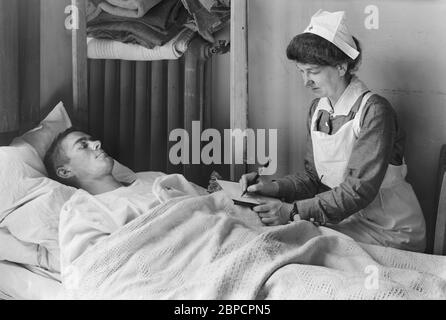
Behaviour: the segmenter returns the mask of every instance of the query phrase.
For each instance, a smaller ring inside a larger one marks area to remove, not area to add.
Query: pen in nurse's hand
[[[260,177],[259,169],[258,169],[256,174],[253,180],[253,184],[252,182],[251,185],[256,183]],[[245,190],[243,192],[241,196],[242,197],[249,191],[247,190],[249,186],[250,185],[247,185]],[[261,167],[266,168],[267,168],[270,162],[270,158],[266,163],[266,164]]]
[[[254,181],[253,184],[255,184],[256,183],[260,176],[260,175],[257,171],[256,175],[253,180]],[[243,192],[241,196],[242,197],[249,191],[247,190],[249,186],[247,185],[246,189]]]

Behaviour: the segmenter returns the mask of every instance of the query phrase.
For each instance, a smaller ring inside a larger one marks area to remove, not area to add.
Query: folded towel
[[[137,18],[144,16],[147,12],[163,0],[107,0],[100,3],[99,6],[101,9],[111,14],[124,17]]]
[[[149,49],[139,45],[131,44],[126,44],[118,41],[98,39],[91,38],[87,38],[88,46],[88,58],[93,59],[113,59],[137,61],[171,60],[175,60],[182,56],[187,49],[190,42],[194,36],[196,32],[186,28],[171,40],[162,46],[157,46],[152,49]]]

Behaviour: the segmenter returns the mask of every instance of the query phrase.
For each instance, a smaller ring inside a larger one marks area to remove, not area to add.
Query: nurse
[[[265,225],[279,225],[302,219],[337,230],[360,242],[422,252],[425,248],[425,221],[418,201],[411,186],[405,180],[407,169],[404,159],[404,134],[398,123],[396,113],[386,99],[370,91],[364,83],[354,74],[361,59],[361,50],[358,40],[350,34],[345,23],[345,12],[328,12],[320,10],[311,18],[311,22],[304,32],[294,37],[287,48],[287,57],[294,62],[303,79],[305,87],[317,98],[311,104],[307,121],[308,137],[304,171],[272,182],[255,181],[256,173],[245,174],[240,181],[243,190],[276,198],[269,200],[254,208]]]

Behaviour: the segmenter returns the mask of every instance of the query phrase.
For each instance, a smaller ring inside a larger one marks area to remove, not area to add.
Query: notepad
[[[221,180],[217,179],[217,183],[220,185],[223,190],[234,202],[234,204],[245,206],[252,208],[260,204],[258,200],[254,197],[249,194],[246,194],[242,197],[243,190],[241,190],[240,184],[236,182]]]

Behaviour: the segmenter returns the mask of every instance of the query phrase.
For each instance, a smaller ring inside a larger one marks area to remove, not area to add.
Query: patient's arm
[[[107,237],[119,227],[116,224],[106,213],[99,203],[90,195],[85,192],[81,192],[73,196],[68,203],[65,204],[61,212],[59,228],[59,240],[61,255],[61,267],[62,271],[89,248],[101,240]]]
[[[57,254],[58,250],[52,250],[56,252],[49,251],[46,247],[33,243],[25,242],[17,238],[13,235],[5,228],[0,228],[0,259],[16,263],[41,267],[54,272],[59,272],[60,270],[59,256]]]
[[[0,228],[0,256],[1,260],[6,260],[12,262],[24,264],[34,265],[38,265],[38,258],[37,251],[38,245],[21,241],[12,235],[8,230],[4,228]]]

